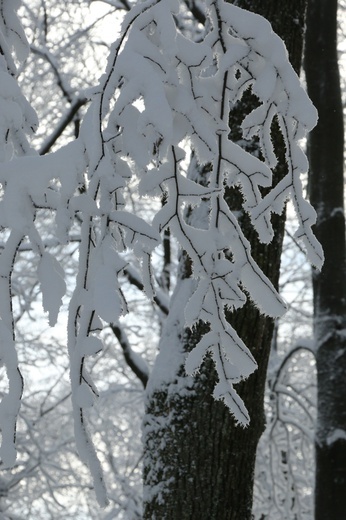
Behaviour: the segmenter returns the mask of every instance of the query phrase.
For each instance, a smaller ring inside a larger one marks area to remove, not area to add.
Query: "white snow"
[[[293,199],[298,221],[296,235],[304,244],[309,260],[319,269],[323,262],[323,253],[311,230],[316,218],[314,211],[303,197],[300,175],[308,170],[300,140],[316,124],[317,114],[289,63],[284,43],[273,33],[269,22],[222,0],[206,0],[209,21],[204,39],[198,44],[184,37],[176,28],[175,16],[180,4],[174,0],[151,0],[137,3],[124,19],[121,35],[111,48],[107,68],[97,87],[89,91],[91,102],[82,122],[79,139],[44,157],[36,157],[25,136],[37,126],[36,116],[15,82],[15,60],[23,59],[27,48],[24,34],[16,14],[20,1],[2,0],[0,43],[3,53],[0,59],[0,178],[1,185],[0,226],[8,232],[8,238],[0,257],[0,328],[2,356],[7,372],[9,391],[0,405],[3,440],[1,451],[9,464],[14,462],[13,435],[21,397],[22,383],[16,357],[11,299],[11,273],[20,243],[25,236],[40,259],[37,274],[50,324],[55,324],[65,291],[64,272],[57,260],[46,251],[36,222],[37,208],[49,206],[55,217],[57,239],[68,244],[70,229],[76,214],[81,218],[78,274],[69,307],[68,346],[76,438],[81,457],[90,467],[99,501],[105,505],[106,497],[101,467],[88,432],[83,410],[92,405],[96,392],[84,365],[85,355],[96,355],[103,347],[95,335],[102,322],[115,322],[128,309],[118,279],[126,265],[121,253],[130,248],[141,263],[143,284],[149,299],[155,296],[155,283],[151,265],[151,253],[160,242],[160,234],[167,226],[192,260],[192,279],[180,281],[171,303],[171,311],[165,326],[156,367],[148,385],[148,392],[170,382],[182,393],[192,381],[190,376],[176,380],[176,367],[183,364],[185,354],[181,349],[181,334],[185,327],[203,319],[211,329],[187,358],[186,369],[195,373],[206,353],[211,352],[220,378],[213,395],[225,402],[240,424],[249,424],[248,414],[233,385],[248,376],[256,367],[256,360],[226,320],[225,310],[240,308],[246,301],[243,287],[260,311],[275,318],[285,311],[284,302],[251,256],[251,248],[224,197],[225,186],[239,185],[244,197],[244,210],[248,213],[261,241],[269,242],[272,238],[271,214],[281,212],[287,199]],[[264,161],[259,160],[228,139],[229,110],[249,87],[257,94],[260,106],[243,119],[244,140],[258,135]],[[150,223],[124,205],[123,191],[132,190],[134,183],[139,183],[139,192],[155,198],[165,192],[167,201]],[[262,199],[261,187],[271,188],[272,168],[277,162],[271,139],[271,124],[274,117],[278,118],[286,148],[287,175]],[[183,162],[186,153],[182,150],[184,138],[192,145],[194,160],[210,165],[210,172],[202,181],[191,169],[187,176]],[[201,218],[187,218],[186,208],[191,203],[200,207]]]
[[[343,430],[339,428],[337,428],[331,432],[327,437],[326,441],[328,446],[330,446],[339,440],[346,440],[346,431]]]
[[[37,273],[41,288],[43,308],[48,313],[50,326],[55,326],[60,308],[62,303],[62,299],[66,291],[66,285],[64,279],[64,271],[58,261],[51,255],[48,252],[43,253],[39,263]]]

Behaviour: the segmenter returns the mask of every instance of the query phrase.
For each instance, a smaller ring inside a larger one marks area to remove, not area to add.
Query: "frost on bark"
[[[161,377],[150,382],[144,426],[145,457],[144,461],[145,501],[144,518],[149,519],[186,519],[197,518],[208,520],[218,519],[237,520],[251,519],[254,468],[257,444],[265,425],[263,399],[267,365],[273,329],[273,320],[263,315],[250,302],[228,318],[257,361],[258,369],[246,382],[237,384],[237,391],[245,402],[251,418],[250,426],[245,429],[235,426],[234,421],[223,404],[214,400],[212,396],[213,389],[218,378],[216,373],[210,377],[214,365],[208,357],[196,378],[186,377],[184,366],[186,353],[191,351],[208,329],[205,324],[199,323],[190,331],[182,327],[182,309],[184,302],[195,290],[194,281],[190,279],[191,269],[188,257],[184,256],[180,268],[180,279],[168,319],[169,336],[162,336],[160,369],[165,366],[166,385]],[[285,41],[294,69],[300,71],[306,1],[300,0],[288,3],[284,1],[243,1],[233,2],[239,6],[261,14],[271,21],[274,29]],[[275,232],[273,242],[268,245],[261,244],[245,215],[240,218],[243,231],[251,244],[252,254],[258,264],[277,288],[284,226],[284,214],[271,216]],[[255,99],[246,93],[241,104],[230,115],[231,138],[245,145],[247,150],[258,153],[258,143],[243,140],[239,125],[243,118],[254,107]],[[274,186],[287,174],[284,145],[277,125],[273,125],[275,148],[278,160],[274,175]],[[240,210],[241,196],[237,190],[232,189],[227,192],[227,201],[233,210]]]
[[[326,2],[318,0],[311,0],[308,5],[305,68],[309,94],[319,111],[319,124],[310,136],[308,143],[308,153],[311,167],[309,176],[310,200],[316,209],[318,216],[315,232],[324,249],[325,255],[325,263],[321,272],[313,273],[314,307],[318,401],[318,414],[316,430],[316,466],[315,519],[320,520],[332,519],[339,520],[345,518],[346,504],[346,351],[346,272],[345,249],[344,186],[344,135],[343,116],[337,50],[337,0]]]

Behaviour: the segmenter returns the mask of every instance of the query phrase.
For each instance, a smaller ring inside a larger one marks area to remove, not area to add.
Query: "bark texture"
[[[175,339],[178,355],[170,357],[165,353],[169,380],[167,385],[157,384],[156,376],[149,385],[145,419],[143,428],[144,446],[144,518],[150,520],[250,520],[252,516],[253,479],[257,444],[265,426],[263,403],[267,366],[273,330],[273,321],[260,315],[251,303],[229,318],[233,325],[258,362],[259,368],[245,383],[237,385],[237,390],[245,402],[251,417],[250,426],[246,429],[236,426],[233,419],[224,405],[213,400],[212,394],[216,379],[211,361],[207,358],[199,375],[194,378],[186,377],[183,367],[186,355],[199,340],[206,327],[203,323],[192,331],[182,331],[179,320],[185,300],[194,289],[193,281],[189,279],[189,260],[184,258],[176,293],[168,319],[174,332],[168,340]],[[271,21],[275,30],[285,41],[293,64],[296,70],[300,69],[306,1],[302,0],[253,0],[237,0],[236,4],[263,15]],[[252,245],[253,257],[276,286],[278,282],[285,216],[275,217],[275,239],[268,247],[258,243],[256,234],[244,218],[243,227]],[[279,133],[275,138],[277,152],[280,159],[275,175],[277,180],[285,173],[284,148]],[[236,207],[239,202],[239,194],[230,191],[228,196],[231,207]],[[237,119],[243,117],[235,112],[232,116],[231,127],[236,126]],[[248,103],[254,102],[250,97],[244,101],[243,110],[249,110]],[[237,138],[237,128],[232,138]]]
[[[309,0],[307,19],[306,50],[305,68],[309,95],[319,111],[319,124],[310,135],[308,150],[310,165],[310,199],[317,212],[318,216],[315,232],[324,249],[325,262],[321,273],[315,272],[313,276],[315,328],[318,395],[318,415],[316,431],[316,467],[315,516],[316,520],[340,520],[345,518],[346,512],[346,320],[346,273],[345,250],[344,185],[343,171],[344,167],[344,139],[343,116],[337,50],[337,0]]]

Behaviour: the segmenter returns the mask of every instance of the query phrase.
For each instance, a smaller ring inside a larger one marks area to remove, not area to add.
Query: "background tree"
[[[313,519],[314,463],[314,432],[316,416],[316,382],[314,348],[312,329],[312,301],[311,270],[299,245],[290,232],[291,208],[288,208],[288,217],[286,223],[287,233],[285,237],[281,262],[280,285],[280,293],[288,304],[287,314],[276,323],[269,363],[265,401],[267,424],[266,429],[260,440],[256,457],[256,466],[254,496],[254,516],[256,520],[309,520]]]
[[[310,0],[308,10],[308,28],[306,38],[306,52],[305,69],[309,93],[319,112],[319,124],[311,135],[308,142],[308,150],[311,167],[309,181],[310,200],[317,210],[318,218],[316,226],[316,234],[324,248],[326,261],[321,273],[315,272],[313,277],[318,401],[318,413],[316,429],[316,468],[315,519],[343,518],[346,508],[345,488],[346,476],[346,409],[345,402],[346,341],[345,336],[346,294],[345,231],[344,204],[344,129],[337,47],[337,1],[327,3],[317,0]]]

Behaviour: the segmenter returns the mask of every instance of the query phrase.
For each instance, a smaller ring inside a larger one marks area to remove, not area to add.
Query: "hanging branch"
[[[214,359],[219,379],[214,392],[215,398],[223,400],[239,424],[248,425],[249,417],[245,406],[234,388],[234,384],[248,377],[258,366],[251,353],[226,318],[226,312],[242,307],[249,297],[264,314],[275,317],[285,312],[285,304],[252,257],[250,245],[225,200],[225,188],[239,186],[243,195],[243,206],[263,243],[272,240],[271,213],[281,213],[287,199],[292,198],[299,224],[296,235],[303,243],[310,261],[320,269],[323,259],[322,251],[311,230],[316,214],[303,198],[299,176],[307,170],[306,158],[300,147],[301,140],[316,122],[316,112],[289,63],[283,43],[260,16],[244,11],[222,0],[207,0],[207,33],[199,44],[185,38],[177,28],[175,19],[181,3],[174,0],[150,0],[138,4],[125,16],[120,37],[111,47],[107,68],[98,85],[90,95],[91,101],[81,126],[79,138],[56,152],[40,157],[17,157],[2,166],[0,176],[3,192],[0,208],[0,226],[11,233],[0,259],[13,258],[22,237],[27,237],[39,259],[38,277],[43,295],[43,303],[51,324],[55,323],[65,290],[64,273],[57,260],[46,251],[35,222],[37,209],[44,208],[55,214],[55,234],[61,244],[68,244],[71,228],[77,214],[80,222],[79,262],[75,288],[69,305],[68,343],[75,434],[80,457],[90,467],[98,500],[104,506],[107,502],[101,466],[87,428],[87,412],[99,394],[87,370],[87,358],[98,354],[104,346],[98,336],[103,324],[116,323],[128,310],[121,287],[119,276],[131,272],[122,252],[131,249],[141,262],[141,280],[135,284],[167,311],[166,304],[156,290],[150,255],[168,228],[190,257],[196,288],[185,309],[186,326],[191,327],[200,320],[209,324],[208,331],[186,360],[186,372],[196,372],[208,351]],[[263,160],[251,155],[229,139],[229,112],[249,88],[258,99],[258,107],[245,117],[242,126],[245,139],[258,136]],[[139,194],[166,200],[150,224],[127,209],[123,195],[130,182],[137,182]],[[287,175],[271,190],[272,171],[277,161],[271,139],[271,126],[274,118],[278,120],[286,147]],[[210,165],[204,184],[187,176],[182,165],[187,141],[200,165]],[[11,129],[2,136],[1,146],[10,132],[19,154],[27,149],[21,128]],[[14,353],[10,305],[0,315]],[[191,206],[193,213],[202,203],[204,219],[200,220],[186,216],[186,207]],[[11,264],[4,260],[6,285],[10,287]],[[14,62],[6,50],[7,67],[11,74]],[[16,382],[14,402],[19,403],[20,393]],[[11,357],[8,374],[17,365]],[[26,102],[20,97],[20,106],[28,112]],[[24,118],[24,127],[30,126],[31,118]],[[3,0],[1,5],[9,8],[9,0]],[[13,41],[13,33],[4,36]]]

